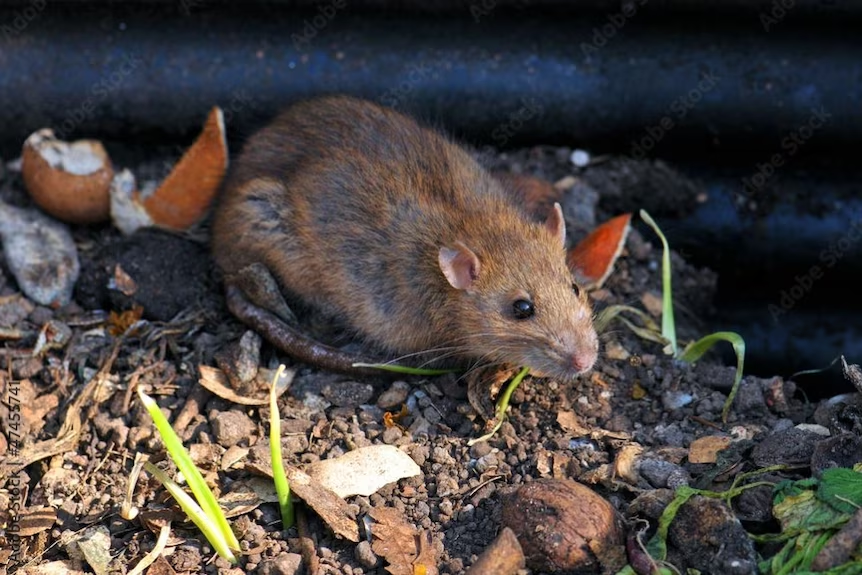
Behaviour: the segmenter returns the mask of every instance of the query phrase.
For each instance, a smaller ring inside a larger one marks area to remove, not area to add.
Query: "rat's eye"
[[[533,303],[527,300],[520,299],[513,302],[513,311],[515,319],[526,319],[534,315],[535,311]]]
[[[576,283],[572,283],[572,288],[574,293],[576,297],[580,297],[581,293],[581,291],[579,287]]]

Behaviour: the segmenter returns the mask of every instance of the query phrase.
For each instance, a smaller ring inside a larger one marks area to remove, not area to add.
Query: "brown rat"
[[[568,379],[593,367],[599,347],[587,295],[577,288],[565,263],[565,224],[558,204],[543,224],[532,221],[515,203],[511,194],[464,150],[444,136],[391,109],[350,97],[336,96],[309,100],[291,107],[249,140],[232,166],[214,213],[213,247],[216,260],[225,273],[231,310],[279,346],[293,353],[293,345],[278,340],[295,337],[294,329],[259,307],[274,307],[253,296],[256,306],[242,299],[238,289],[250,264],[263,264],[289,298],[340,320],[357,335],[399,357],[421,357],[478,363],[529,366],[534,374]],[[340,352],[323,346],[297,354],[307,361]],[[351,359],[341,356],[327,366],[343,371]]]

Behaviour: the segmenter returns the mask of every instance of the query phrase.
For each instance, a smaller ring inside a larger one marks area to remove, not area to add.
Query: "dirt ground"
[[[575,479],[591,487],[625,517],[628,548],[638,528],[651,533],[673,487],[683,484],[721,492],[742,474],[782,463],[791,467],[756,477],[760,482],[809,477],[820,469],[862,461],[858,439],[847,444],[846,433],[860,434],[859,398],[819,405],[809,404],[794,381],[746,376],[725,424],[720,415],[735,373],[712,352],[694,365],[680,363],[615,320],[601,336],[602,352],[593,372],[569,383],[527,378],[514,395],[507,421],[491,440],[468,447],[468,440],[481,434],[484,422],[468,402],[465,382],[456,376],[351,378],[292,363],[263,344],[259,364],[270,370],[283,363],[296,372],[290,388],[280,400],[286,463],[299,467],[380,442],[399,447],[421,467],[422,475],[392,483],[370,496],[351,496],[347,502],[361,524],[372,506],[394,506],[417,528],[430,533],[440,573],[463,574],[501,530],[501,506],[509,493],[540,478]],[[246,330],[226,311],[218,278],[206,250],[206,226],[185,238],[151,230],[126,239],[109,226],[72,228],[83,267],[72,304],[58,311],[35,305],[22,296],[4,263],[0,277],[0,330],[6,343],[0,351],[0,422],[0,497],[1,540],[0,568],[43,574],[61,565],[67,572],[126,573],[155,545],[156,535],[141,517],[174,506],[162,487],[153,478],[141,479],[132,500],[143,513],[133,520],[122,519],[120,508],[136,453],[159,457],[164,450],[133,390],[141,388],[157,399],[208,478],[225,495],[259,475],[253,461],[268,449],[269,408],[234,404],[199,386],[200,366],[235,366],[257,352],[252,336],[241,351],[237,345]],[[313,512],[307,510],[303,535],[295,527],[282,532],[277,504],[264,501],[231,520],[245,552],[236,568],[218,558],[197,529],[175,517],[168,551],[149,573],[306,573],[300,562],[304,540],[312,540],[322,573],[351,575],[388,573],[367,542],[356,544],[336,536]],[[769,487],[757,487],[735,499],[732,509],[696,501],[670,532],[668,559],[680,572],[756,573],[759,556],[775,552],[745,535],[776,531]],[[661,249],[651,231],[638,226],[605,286],[592,294],[596,309],[626,303],[659,317]],[[614,215],[615,195],[602,192],[626,164],[606,162],[578,173],[565,149],[535,148],[487,158],[495,168],[557,180],[573,174],[599,192],[583,221],[598,223]],[[716,318],[711,302],[717,277],[707,269],[695,269],[675,253],[672,262],[678,336],[683,343],[705,335],[706,318]],[[21,401],[21,452],[42,454],[19,470],[11,446],[9,396],[13,391]],[[82,533],[104,533],[108,560],[98,568],[71,541]],[[715,463],[692,463],[692,442],[713,435],[727,447]],[[30,206],[18,173],[7,169],[0,186],[0,198],[15,205]],[[683,211],[706,199],[694,183],[668,188],[667,195]],[[18,500],[26,524],[20,554],[12,556],[9,517]],[[118,262],[139,286],[132,296],[107,287]],[[638,463],[627,473],[619,473],[619,456],[635,446]],[[34,353],[44,327],[65,334]],[[391,428],[384,423],[384,412],[397,412],[406,404],[410,413]],[[141,305],[144,319],[135,324],[116,313]],[[591,571],[614,572],[622,566],[617,556]]]

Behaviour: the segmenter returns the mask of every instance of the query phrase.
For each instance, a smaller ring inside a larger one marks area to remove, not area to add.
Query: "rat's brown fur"
[[[586,294],[574,294],[561,243],[547,227],[529,220],[500,185],[463,150],[436,132],[391,109],[348,97],[325,97],[296,104],[249,140],[231,169],[214,216],[213,253],[228,277],[252,262],[263,262],[290,296],[342,321],[359,335],[398,355],[429,351],[431,356],[530,366],[538,374],[569,378],[593,366],[598,343]],[[481,266],[469,289],[455,289],[443,274],[439,257],[441,248],[457,248],[460,242],[474,252]],[[514,319],[512,303],[527,298],[535,304],[535,316],[525,319]]]

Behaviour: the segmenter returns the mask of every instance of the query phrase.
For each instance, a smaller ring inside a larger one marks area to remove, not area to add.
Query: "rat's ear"
[[[565,248],[566,234],[566,228],[562,210],[559,203],[554,203],[553,208],[548,215],[545,224],[546,227],[559,242],[561,248]]]
[[[438,260],[440,268],[449,283],[456,289],[469,290],[478,277],[480,269],[480,263],[476,254],[461,242],[456,242],[453,248],[441,247],[438,256]]]

